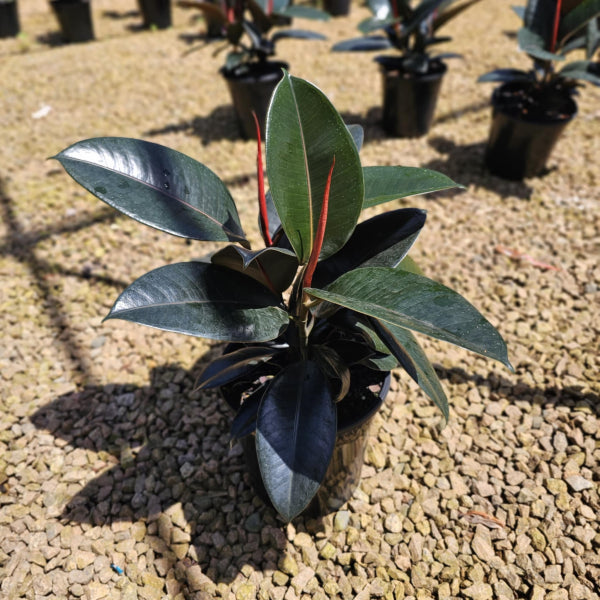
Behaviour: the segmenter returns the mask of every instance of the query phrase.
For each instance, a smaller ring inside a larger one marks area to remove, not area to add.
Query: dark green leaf
[[[306,263],[311,253],[320,216],[325,188],[334,156],[335,162],[331,183],[327,224],[321,255],[323,259],[336,252],[350,237],[360,214],[364,192],[364,185],[359,155],[353,140],[340,115],[320,90],[311,84],[286,73],[274,92],[267,117],[266,150],[267,173],[273,200],[287,236],[301,264]]]
[[[327,40],[326,36],[320,33],[306,30],[294,29],[286,29],[278,32],[272,35],[271,40],[275,42],[283,38],[300,39]]]
[[[370,36],[368,37],[355,38],[336,43],[332,48],[332,51],[338,51],[342,52],[351,51],[374,51],[392,48],[393,46],[387,37],[377,36]]]
[[[600,19],[592,19],[588,24],[586,30],[586,58],[591,59],[597,50],[600,46]]]
[[[234,245],[229,245],[212,255],[211,262],[245,274],[257,280],[270,289],[280,293],[286,290],[291,284],[296,274],[298,267],[298,262],[295,254],[290,250],[274,247],[253,251]]]
[[[203,371],[200,375],[196,383],[197,389],[206,389],[223,386],[255,370],[257,366],[263,362],[267,361],[275,355],[280,353],[283,349],[272,346],[257,346],[247,346],[226,354],[211,362]]]
[[[558,33],[559,46],[562,46],[566,40],[585,27],[591,20],[595,20],[600,14],[600,0],[583,0],[574,8],[561,18]]]
[[[574,61],[564,66],[559,72],[561,76],[573,79],[587,81],[597,86],[600,86],[600,69],[597,68],[598,63],[596,63],[589,61]]]
[[[232,422],[230,430],[230,435],[232,439],[240,439],[252,433],[256,428],[256,420],[259,407],[268,385],[269,384],[265,384],[250,394],[245,398]]]
[[[452,290],[435,281],[400,269],[378,268],[364,268],[355,270],[340,277],[324,290],[309,288],[305,290],[311,296],[348,308],[375,318],[387,324],[413,330],[476,352],[484,356],[498,360],[510,368],[505,342],[494,327],[464,298]]]
[[[429,397],[442,412],[445,424],[449,418],[448,400],[434,369],[415,337],[409,330],[373,320],[375,329],[386,345],[411,377]]]
[[[360,22],[358,26],[358,30],[365,35],[367,35],[379,29],[384,29],[393,24],[399,22],[399,19],[389,16],[391,17],[381,18],[374,17],[368,18]]]
[[[108,204],[134,219],[163,231],[186,238],[216,241],[237,241],[247,245],[234,202],[223,182],[206,166],[183,154],[157,144],[129,138],[106,137],[86,140],[76,143],[54,157],[76,181],[93,194]]]
[[[389,0],[367,0],[368,7],[375,16],[380,19],[384,19],[392,14],[391,4]]]
[[[548,41],[540,35],[530,29],[522,27],[518,30],[517,37],[520,50],[524,51],[532,57],[545,61],[560,61],[564,60],[564,56],[554,53],[548,51]]]
[[[117,318],[169,331],[224,341],[257,342],[275,339],[288,326],[288,314],[279,307],[280,298],[251,278],[220,266],[199,262],[169,264],[141,276],[121,294],[106,319]]]
[[[503,69],[498,69],[480,76],[477,81],[480,82],[498,82],[521,81],[531,81],[534,77],[532,73],[516,69],[505,68]]]
[[[382,203],[415,195],[429,193],[462,186],[456,183],[446,176],[433,170],[413,167],[389,166],[363,167],[363,171],[365,186],[365,194],[363,208],[371,207]]]
[[[323,287],[330,283],[343,274],[361,266],[379,266],[394,267],[399,264],[409,251],[425,223],[426,215],[425,211],[419,209],[407,208],[381,214],[371,218],[359,224],[356,228],[350,239],[343,248],[330,258],[319,262],[313,278],[313,287]]]
[[[548,49],[552,34],[556,4],[556,0],[527,0],[523,17],[524,27],[541,38],[542,42],[541,48]]]
[[[301,18],[315,20],[326,21],[330,19],[330,14],[311,6],[303,5],[291,5],[284,9],[285,10],[278,11],[278,14],[294,18]]]
[[[270,498],[275,508],[286,521],[290,521],[306,507],[317,491],[329,465],[335,442],[337,426],[336,408],[326,378],[314,361],[304,361],[291,365],[275,376],[259,407],[256,434],[256,448],[262,478]]]

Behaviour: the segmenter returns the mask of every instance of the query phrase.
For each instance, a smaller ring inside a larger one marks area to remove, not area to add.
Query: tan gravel
[[[600,557],[600,378],[598,370],[600,217],[599,207],[600,91],[586,86],[579,97],[579,114],[555,150],[547,176],[515,184],[489,176],[481,165],[489,123],[490,86],[474,83],[478,75],[494,67],[528,66],[510,34],[519,25],[508,0],[486,0],[451,24],[452,48],[465,56],[450,64],[430,136],[416,140],[385,139],[379,126],[380,82],[370,56],[331,54],[329,44],[355,34],[355,24],[368,13],[356,3],[351,16],[313,27],[328,34],[330,42],[280,42],[278,55],[292,64],[292,72],[319,85],[349,121],[365,124],[364,164],[428,165],[466,185],[465,192],[407,199],[397,205],[427,208],[430,220],[412,254],[427,274],[462,292],[496,324],[507,341],[515,375],[467,352],[425,340],[451,400],[451,420],[440,433],[440,415],[405,377],[394,379],[391,396],[374,424],[360,488],[342,510],[319,521],[300,518],[287,528],[251,493],[238,447],[228,448],[229,413],[214,394],[192,392],[195,374],[218,349],[204,342],[102,318],[123,286],[151,268],[206,253],[207,245],[193,247],[119,217],[72,182],[50,157],[77,140],[102,134],[139,137],[167,145],[203,161],[230,184],[246,228],[256,240],[254,144],[238,140],[226,86],[216,74],[222,59],[212,44],[188,55],[188,40],[202,29],[189,12],[175,10],[172,30],[141,32],[134,0],[92,0],[97,42],[68,46],[57,43],[55,20],[45,0],[19,0],[23,36],[0,42],[1,341],[0,346],[0,594],[1,598],[174,599],[442,598],[564,600],[599,598]],[[498,245],[531,257],[553,269],[498,252]]]

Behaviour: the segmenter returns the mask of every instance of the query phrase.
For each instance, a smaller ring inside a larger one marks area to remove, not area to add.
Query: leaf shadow
[[[161,560],[157,562],[159,575],[164,576],[173,569],[179,583],[191,592],[222,582],[231,583],[246,564],[259,571],[274,570],[287,544],[284,526],[272,508],[267,507],[255,494],[248,479],[240,445],[230,446],[229,426],[233,413],[215,391],[194,391],[196,378],[218,347],[205,354],[190,371],[169,364],[154,369],[149,384],[143,387],[117,383],[101,386],[89,386],[57,398],[32,415],[31,420],[36,427],[47,431],[70,446],[98,453],[98,459],[107,465],[101,474],[89,481],[67,501],[59,499],[47,509],[62,519],[97,526],[110,525],[120,522],[143,522],[146,526],[145,541]],[[313,527],[320,527],[320,522],[313,522]]]
[[[150,137],[174,133],[182,133],[199,138],[204,146],[220,140],[227,140],[236,141],[240,139],[240,135],[235,111],[232,105],[223,105],[215,108],[209,115],[203,116],[198,116],[191,119],[169,124],[162,127],[149,130],[143,134]]]
[[[508,196],[515,196],[522,199],[530,199],[533,189],[523,181],[509,181],[491,174],[484,165],[484,157],[486,142],[480,142],[472,144],[457,144],[452,140],[439,136],[428,138],[428,142],[438,153],[443,154],[443,158],[437,158],[425,163],[423,167],[439,171],[465,186],[472,185],[485,188],[503,197]],[[445,194],[450,196],[460,193],[462,190],[455,190]]]
[[[436,371],[441,378],[458,384],[467,383],[471,386],[475,385],[487,387],[495,396],[508,400],[512,403],[517,400],[529,402],[533,404],[564,406],[570,408],[584,404],[597,415],[600,415],[600,394],[584,391],[582,387],[572,385],[563,387],[553,386],[532,386],[523,382],[514,383],[494,373],[485,376],[468,373],[461,368],[455,367],[447,369],[436,364]]]

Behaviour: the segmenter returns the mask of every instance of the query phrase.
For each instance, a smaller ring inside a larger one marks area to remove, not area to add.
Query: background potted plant
[[[600,0],[586,0],[566,2],[559,0],[529,0],[525,7],[516,7],[515,11],[524,21],[518,32],[519,49],[529,55],[534,64],[532,70],[498,69],[481,76],[479,82],[503,82],[492,94],[492,121],[484,160],[491,172],[505,178],[517,180],[538,175],[544,168],[554,146],[564,129],[577,112],[577,105],[573,97],[581,79],[600,86],[600,71],[596,63],[586,60],[564,61],[570,52],[584,49],[589,60],[598,46],[597,18],[600,13]]]
[[[144,28],[149,29],[153,28],[162,29],[166,29],[172,25],[172,11],[171,0],[138,0],[139,9],[142,15]]]
[[[0,0],[0,38],[14,37],[18,35],[20,31],[20,26],[19,24],[17,0]]]
[[[220,72],[227,83],[236,113],[241,135],[247,139],[256,137],[253,113],[257,114],[263,136],[268,104],[274,89],[283,75],[283,69],[290,68],[286,62],[271,60],[275,53],[275,46],[278,41],[285,38],[325,40],[325,35],[301,29],[280,28],[281,24],[287,24],[292,17],[325,20],[329,19],[330,15],[312,7],[291,5],[287,0],[223,0],[220,6],[207,2],[194,2],[184,1],[179,5],[199,8],[205,14],[220,20],[223,25],[226,41],[226,46],[230,47],[225,63]],[[278,28],[275,32],[269,35],[274,28]]]
[[[207,260],[166,265],[141,276],[119,296],[107,317],[231,343],[199,377],[199,388],[219,387],[237,412],[232,428],[233,436],[246,439],[247,462],[257,464],[260,478],[276,511],[288,521],[305,509],[321,488],[339,487],[357,471],[344,462],[345,449],[352,449],[361,463],[364,444],[355,442],[353,430],[362,430],[379,405],[388,370],[400,364],[448,417],[448,402],[434,370],[411,330],[456,344],[509,365],[505,343],[494,327],[459,294],[440,284],[406,269],[406,255],[425,223],[425,211],[407,208],[390,211],[358,223],[362,210],[397,198],[455,187],[455,183],[443,175],[426,169],[399,167],[362,167],[359,156],[360,129],[348,129],[328,99],[313,85],[286,73],[273,94],[267,119],[266,170],[270,191],[265,192],[260,139],[257,165],[260,230],[265,248],[252,249],[241,225],[233,199],[221,180],[208,168],[186,156],[157,144],[124,138],[97,138],[76,143],[56,156],[68,173],[91,193],[136,220],[166,232],[186,238],[226,243]]]
[[[90,0],[50,0],[51,7],[59,23],[62,37],[65,42],[82,42],[89,41],[94,39],[94,34]]]
[[[375,60],[379,63],[383,81],[383,128],[388,134],[399,137],[418,137],[426,134],[430,128],[443,76],[448,69],[443,59],[459,55],[451,53],[429,55],[429,46],[448,41],[452,38],[436,36],[437,31],[446,23],[479,0],[469,0],[456,4],[457,0],[420,0],[414,7],[409,0],[368,0],[368,6],[374,16],[362,21],[358,27],[365,36],[339,42],[332,47],[333,51],[375,51],[395,48],[400,54],[377,56]],[[383,30],[385,35],[371,35],[376,30]]]

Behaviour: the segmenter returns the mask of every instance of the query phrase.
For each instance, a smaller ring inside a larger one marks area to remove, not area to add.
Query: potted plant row
[[[429,47],[452,39],[448,37],[440,37],[436,34],[440,28],[479,0],[469,0],[456,4],[457,0],[420,0],[414,5],[408,0],[368,0],[367,4],[374,16],[362,21],[358,27],[364,36],[340,42],[333,46],[333,51],[375,51],[395,49],[399,52],[394,55],[382,55],[375,57],[382,75],[383,91],[383,128],[388,134],[398,137],[418,137],[427,134],[431,126],[443,77],[448,69],[444,59],[459,56],[453,53],[430,55]],[[384,35],[372,33],[383,29]]]
[[[233,198],[217,175],[190,157],[156,144],[128,138],[97,138],[78,142],[55,157],[72,177],[95,196],[139,222],[180,237],[224,244],[206,260],[169,264],[140,276],[118,296],[107,317],[143,324],[160,329],[227,342],[226,350],[199,375],[198,388],[218,388],[235,412],[231,436],[243,440],[250,472],[282,518],[289,521],[316,501],[324,511],[339,507],[357,485],[368,422],[381,404],[391,368],[402,367],[448,418],[448,401],[434,370],[413,332],[444,340],[510,366],[505,343],[496,329],[462,295],[416,272],[406,257],[425,223],[425,211],[411,208],[395,209],[360,221],[362,210],[401,198],[457,186],[447,176],[425,169],[394,166],[362,167],[359,155],[361,129],[347,126],[324,94],[310,83],[285,73],[274,93],[268,111],[266,131],[266,174],[269,190],[265,188],[260,133],[257,158],[259,225],[265,247],[251,248]]]
[[[292,4],[287,0],[224,0],[218,5],[211,2],[182,0],[180,6],[197,8],[212,20],[221,23],[225,38],[225,47],[229,47],[225,62],[220,72],[227,84],[233,103],[241,135],[248,140],[256,137],[253,113],[257,115],[263,137],[265,119],[270,98],[285,69],[290,69],[286,62],[274,60],[276,44],[279,40],[289,38],[309,40],[325,40],[325,36],[319,33],[302,29],[293,29],[280,26],[289,24],[291,18],[327,20],[330,15],[312,7]]]
[[[0,0],[0,39],[17,36],[20,31],[17,0]]]
[[[491,172],[505,178],[516,180],[539,175],[544,169],[554,146],[565,128],[577,113],[577,104],[574,97],[582,80],[600,86],[600,65],[590,60],[598,47],[600,39],[597,19],[600,15],[600,0],[577,0],[569,2],[558,0],[529,0],[525,7],[515,7],[515,11],[524,21],[518,32],[518,47],[533,60],[533,68],[527,71],[518,69],[498,69],[479,77],[480,82],[501,82],[492,95],[492,120],[484,160]],[[566,62],[566,56],[573,51],[585,51],[586,59]]]
[[[94,39],[94,34],[90,0],[50,0],[50,4],[59,24],[63,40],[68,43],[86,42]]]

